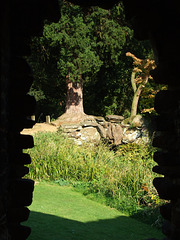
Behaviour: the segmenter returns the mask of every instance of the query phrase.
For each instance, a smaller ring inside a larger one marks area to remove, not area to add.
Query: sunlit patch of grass
[[[115,240],[137,240],[142,239],[157,238],[159,239],[163,237],[160,231],[153,227],[131,218],[127,215],[120,212],[115,209],[107,207],[83,197],[80,193],[73,191],[72,187],[62,186],[61,187],[56,184],[40,182],[35,188],[33,204],[29,207],[31,211],[29,220],[25,223],[32,228],[32,233],[28,239],[29,240],[58,240],[60,239],[67,240],[71,239],[76,240],[110,240],[108,239]]]

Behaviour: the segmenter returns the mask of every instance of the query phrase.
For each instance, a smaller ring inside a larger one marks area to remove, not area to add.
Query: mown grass
[[[60,133],[40,133],[34,136],[35,147],[26,151],[31,154],[32,162],[30,169],[29,177],[36,180],[58,181],[60,185],[65,185],[70,184],[85,195],[102,202],[121,211],[125,212],[131,215],[136,215],[140,211],[142,216],[147,215],[144,219],[148,220],[148,215],[153,215],[156,208],[160,203],[157,193],[152,184],[152,181],[155,175],[152,171],[152,167],[154,164],[152,157],[155,149],[148,145],[139,145],[135,144],[121,145],[116,152],[110,150],[110,147],[102,143],[97,146],[88,145],[80,146],[74,145],[70,140],[66,138]],[[157,219],[157,215],[153,221]]]
[[[116,210],[90,200],[85,197],[80,193],[74,191],[72,187],[60,186],[56,184],[40,182],[36,185],[33,199],[33,203],[30,207],[31,212],[27,223],[26,224],[32,228],[32,232],[28,240],[61,240],[59,239],[68,240],[72,239],[75,240],[120,240],[136,240],[154,238],[160,239],[163,237],[160,230],[131,218],[127,215]]]

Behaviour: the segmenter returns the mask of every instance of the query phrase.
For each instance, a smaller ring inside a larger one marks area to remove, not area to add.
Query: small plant
[[[55,183],[57,183],[61,186],[67,186],[71,185],[71,182],[63,179],[64,178],[61,178],[55,181]]]
[[[131,129],[135,128],[135,124],[133,123],[132,122],[129,128],[130,129]],[[129,123],[130,123],[130,122],[129,121]]]

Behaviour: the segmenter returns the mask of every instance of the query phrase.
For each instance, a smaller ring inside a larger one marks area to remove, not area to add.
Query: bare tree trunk
[[[140,96],[141,93],[144,87],[148,80],[149,75],[148,77],[147,74],[144,78],[143,83],[142,81],[142,85],[141,83],[137,89],[137,87],[135,81],[135,72],[132,72],[131,78],[131,82],[134,93],[133,99],[131,107],[131,112],[130,119],[131,119],[135,116],[137,115],[137,109]]]
[[[66,84],[67,82],[67,91],[66,108],[66,112],[64,113],[71,114],[84,114],[83,101],[83,87],[82,76],[79,77],[79,82],[72,82],[67,76]]]
[[[83,83],[81,74],[79,77],[79,81],[78,82],[74,82],[70,80],[68,74],[66,78],[67,88],[67,95],[66,104],[65,113],[63,114],[54,121],[50,123],[56,126],[59,126],[64,123],[78,123],[84,120],[85,119],[87,119],[92,118],[84,113],[83,100]]]
[[[134,94],[132,103],[131,108],[131,114],[130,118],[132,119],[133,117],[137,115],[137,109],[140,95],[142,91],[143,87],[144,86],[140,85]]]

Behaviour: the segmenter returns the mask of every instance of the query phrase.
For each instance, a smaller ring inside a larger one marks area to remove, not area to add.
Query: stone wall
[[[125,117],[114,115],[109,115],[104,118],[102,117],[90,116],[85,118],[87,119],[77,123],[61,123],[60,128],[63,133],[71,139],[73,139],[76,144],[81,145],[84,143],[98,144],[101,140],[105,140],[111,144],[116,146],[121,144],[134,143],[132,142],[141,143],[148,143],[150,140],[149,136],[149,132],[146,126],[145,121],[140,115],[136,116],[130,124],[128,120],[123,118]]]

